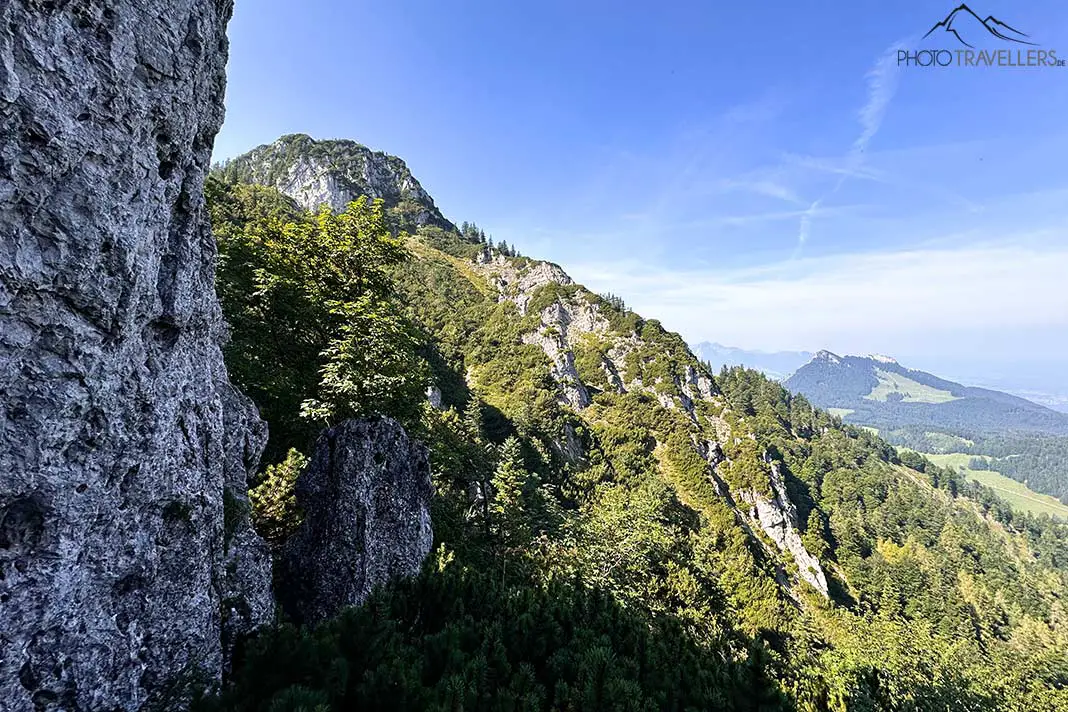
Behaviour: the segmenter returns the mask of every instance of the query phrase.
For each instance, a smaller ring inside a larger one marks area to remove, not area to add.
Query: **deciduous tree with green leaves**
[[[395,302],[395,286],[390,272],[408,257],[402,238],[391,234],[382,202],[361,197],[338,214],[325,207],[312,216],[270,188],[240,185],[230,186],[211,179],[206,192],[220,254],[216,284],[232,334],[225,351],[233,380],[255,400],[270,425],[271,434],[266,459],[277,463],[291,447],[306,451],[318,430],[347,418],[382,412],[408,422],[417,420],[426,385],[426,366],[418,354],[418,338]]]

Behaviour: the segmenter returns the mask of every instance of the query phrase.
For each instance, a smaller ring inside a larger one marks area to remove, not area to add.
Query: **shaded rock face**
[[[219,346],[224,327],[213,287],[215,249],[205,219],[202,185],[222,111],[230,0],[63,1],[11,0],[0,4],[0,545],[0,706],[5,710],[137,709],[147,704],[178,707],[182,700],[168,696],[184,681],[217,682],[231,638],[272,615],[267,550],[248,525],[246,479],[256,466],[266,432],[251,403],[229,385]]]
[[[428,453],[424,445],[409,439],[400,424],[386,417],[371,420],[347,421],[321,434],[308,467],[297,481],[296,498],[304,514],[304,522],[284,547],[279,597],[287,612],[302,622],[316,622],[332,616],[344,607],[362,604],[375,587],[397,577],[417,574],[433,542],[429,508],[432,489]]]

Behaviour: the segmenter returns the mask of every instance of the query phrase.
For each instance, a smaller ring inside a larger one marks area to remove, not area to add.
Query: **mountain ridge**
[[[449,278],[475,288],[468,298],[479,299],[490,293],[495,312],[509,306],[511,347],[522,351],[524,359],[543,358],[558,406],[579,413],[598,410],[597,396],[609,395],[647,399],[676,422],[667,432],[697,428],[699,422],[710,430],[688,445],[708,468],[731,463],[718,442],[731,427],[711,411],[726,406],[711,377],[677,334],[666,331],[656,319],[644,319],[612,303],[573,281],[558,264],[524,257],[511,257],[485,244],[427,223],[400,222],[413,231],[408,244],[418,259],[411,264],[438,264],[454,269],[458,261],[463,268]],[[811,585],[825,597],[829,587],[819,561],[807,552],[800,536],[803,525],[785,493],[785,481],[774,462],[755,465],[760,477],[731,486],[729,477],[712,475],[715,490],[727,498],[734,516],[758,533],[751,535],[771,559],[786,557],[806,563],[790,578],[784,563],[779,565],[783,582],[791,578]],[[483,363],[464,363],[462,390],[477,391],[488,406],[506,415],[514,406],[516,389],[523,393],[523,384],[501,382],[496,372],[502,354],[490,352]],[[340,180],[352,167],[336,160],[319,175],[300,174],[294,179],[276,180],[273,187],[302,206],[309,205],[309,191],[300,181],[301,175],[317,184]],[[279,174],[268,170],[261,146],[216,172],[218,180],[252,183],[259,177]],[[584,456],[575,450],[575,426],[566,426],[551,447],[577,462]],[[438,392],[443,407],[462,404],[446,383],[455,378],[438,370],[430,386]],[[424,278],[411,279],[407,302],[425,307],[438,301],[435,294],[425,291]],[[363,147],[352,141],[317,142],[297,135],[298,146]],[[373,163],[394,160],[390,155],[359,152]],[[283,165],[302,165],[304,157],[289,155]],[[268,146],[268,154],[276,153],[276,145],[292,145],[287,137]],[[401,191],[378,185],[379,194],[396,194]],[[393,180],[408,180],[406,173],[394,172]]]
[[[394,215],[407,234],[362,232],[353,244],[403,245],[407,253],[387,270],[393,296],[360,324],[403,315],[419,366],[405,370],[420,407],[404,411],[404,427],[431,449],[435,554],[417,582],[377,593],[371,604],[316,631],[281,630],[260,641],[251,660],[234,678],[226,709],[259,710],[292,698],[345,709],[369,698],[419,700],[421,706],[477,706],[478,699],[534,709],[752,709],[841,710],[827,700],[871,701],[871,709],[941,709],[949,699],[989,711],[1011,698],[1023,708],[1048,708],[1061,693],[1047,685],[1028,686],[1061,642],[1056,597],[1068,587],[1068,567],[1060,566],[1059,523],[1014,513],[992,493],[918,456],[906,462],[886,441],[820,410],[754,371],[736,368],[712,374],[678,335],[571,280],[560,266],[495,249],[476,228],[460,232]],[[318,258],[317,226],[375,225],[376,208],[361,200],[349,208],[356,221],[286,213],[293,226],[257,221],[264,199],[292,208],[276,189],[242,185],[216,186],[217,210],[224,309],[244,319],[251,366],[263,365],[264,333],[292,333],[270,322],[313,311],[314,303],[263,314],[265,288],[284,283],[287,295],[320,272],[278,253],[290,244]],[[304,370],[337,376],[330,333],[319,359]],[[1033,629],[1038,642],[1024,652],[1005,641]],[[337,687],[321,660],[361,683]],[[629,634],[619,611],[626,611],[652,639]],[[355,367],[378,366],[350,349]],[[267,362],[269,383],[289,387]],[[234,272],[237,255],[257,261]],[[283,398],[295,410],[307,394]],[[350,244],[329,233],[322,244]],[[340,341],[357,334],[343,322]]]

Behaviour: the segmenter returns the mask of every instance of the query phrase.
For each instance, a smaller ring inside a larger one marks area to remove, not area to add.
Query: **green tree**
[[[493,497],[490,509],[496,535],[501,546],[508,550],[523,546],[528,543],[532,537],[530,515],[528,507],[529,494],[528,490],[530,475],[524,467],[520,442],[514,436],[508,438],[502,446],[500,460],[492,479]]]
[[[252,507],[252,521],[257,531],[272,545],[278,545],[285,541],[300,525],[302,518],[295,496],[295,485],[297,479],[307,465],[308,459],[298,451],[291,449],[283,461],[266,467],[261,480],[257,486],[249,490],[249,497]]]
[[[419,342],[395,301],[392,271],[409,256],[401,238],[390,234],[382,202],[360,198],[339,214],[325,208],[310,216],[273,190],[254,186],[228,186],[211,180],[206,193],[220,253],[217,287],[232,334],[225,353],[235,383],[252,396],[270,425],[271,439],[266,457],[268,462],[281,460],[290,447],[305,451],[319,429],[347,418],[379,412],[414,422],[423,400],[428,371],[417,351]]]
[[[803,543],[807,551],[820,560],[824,560],[831,549],[826,540],[826,520],[824,516],[819,510],[813,509],[809,514],[806,527],[802,539]]]

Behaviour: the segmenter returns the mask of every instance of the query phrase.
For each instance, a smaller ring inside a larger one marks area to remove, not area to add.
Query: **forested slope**
[[[853,411],[848,417],[850,421],[885,429],[918,426],[950,431],[995,435],[1013,432],[1068,436],[1068,416],[1022,398],[998,391],[961,385],[922,371],[907,368],[886,357],[839,356],[823,351],[799,369],[783,384],[791,391],[804,394],[821,407],[843,408]]]
[[[848,422],[877,428],[881,436],[896,445],[934,454],[959,452],[978,456],[972,465],[982,469],[993,469],[1037,491],[1055,496],[1068,504],[1068,416],[1010,394],[980,388],[968,387],[919,371],[905,368],[886,357],[837,356],[824,350],[783,384],[794,393],[801,393],[821,407],[842,409]]]
[[[1064,595],[1068,589],[1068,533],[1063,525],[1014,515],[995,497],[920,459],[904,466],[890,445],[819,410],[753,371],[738,369],[708,374],[677,334],[573,283],[559,267],[492,249],[476,227],[464,231],[396,219],[386,206],[357,201],[343,214],[306,212],[274,190],[216,180],[208,186],[221,258],[217,286],[233,331],[226,356],[235,381],[256,400],[271,426],[270,467],[254,495],[254,520],[270,541],[282,541],[298,518],[291,488],[316,429],[345,417],[384,411],[432,449],[436,551],[421,578],[380,592],[364,607],[312,631],[282,626],[251,641],[227,691],[207,704],[230,709],[790,709],[1068,709]]]

